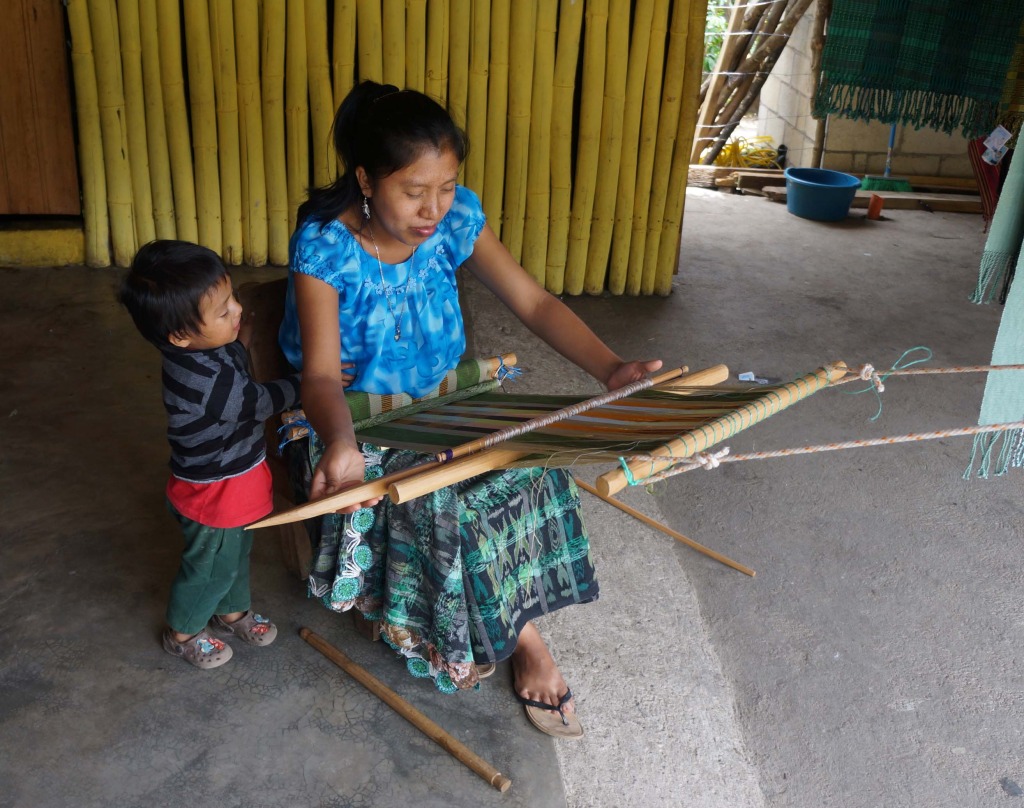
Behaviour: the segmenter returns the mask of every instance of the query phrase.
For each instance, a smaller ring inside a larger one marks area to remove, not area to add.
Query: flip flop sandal
[[[232,649],[223,642],[210,636],[206,628],[190,639],[179,643],[175,638],[172,631],[168,627],[163,634],[163,647],[168,653],[181,658],[200,669],[210,669],[218,667],[229,661],[233,654]]]
[[[575,713],[566,713],[563,708],[573,696],[572,691],[567,689],[566,693],[560,698],[558,707],[523,697],[515,693],[517,700],[523,704],[528,720],[540,731],[553,737],[563,739],[577,739],[582,737],[584,733],[581,723]]]
[[[278,632],[277,627],[268,619],[249,610],[240,619],[228,624],[217,615],[212,616],[209,626],[217,633],[226,636],[234,635],[248,645],[259,646],[266,646],[272,643],[276,637]]]

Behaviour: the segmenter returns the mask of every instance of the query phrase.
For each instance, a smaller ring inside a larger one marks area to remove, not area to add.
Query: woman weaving
[[[459,360],[466,346],[455,273],[462,264],[540,338],[612,390],[657,371],[661,361],[623,362],[558,300],[546,292],[520,267],[487,224],[477,196],[455,182],[467,149],[464,136],[443,108],[423,94],[364,81],[341,104],[334,123],[334,144],[345,171],[333,184],[314,189],[298,212],[298,225],[291,242],[288,296],[279,340],[288,360],[302,372],[301,403],[314,434],[290,445],[295,482],[312,500],[420,462],[422,454],[357,443],[343,388],[379,394],[406,393],[417,398],[431,391]],[[499,661],[511,658],[515,690],[531,721],[544,732],[565,737],[582,735],[570,691],[532,620],[557,608],[594,599],[598,592],[575,481],[561,469],[512,469],[489,473],[401,505],[375,499],[316,520],[310,592],[332,610],[358,609],[366,618],[381,620],[382,636],[406,658],[409,670],[449,692],[474,686]]]

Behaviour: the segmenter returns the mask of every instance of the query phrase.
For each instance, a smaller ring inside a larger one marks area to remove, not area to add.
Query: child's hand
[[[310,500],[317,500],[364,483],[365,464],[362,453],[356,447],[340,442],[327,445],[314,473],[311,482]],[[380,501],[381,497],[376,497],[338,510],[337,513],[351,513],[363,507],[369,507]]]
[[[659,370],[663,364],[661,360],[637,360],[639,361],[624,362],[610,375],[605,384],[610,392],[642,379],[649,374]]]
[[[347,388],[351,384],[355,377],[355,374],[348,374],[344,371],[355,367],[355,363],[342,361],[340,365],[342,372],[341,376],[343,388]]]

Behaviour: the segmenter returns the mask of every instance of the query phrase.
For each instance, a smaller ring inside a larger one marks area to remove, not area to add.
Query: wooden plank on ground
[[[943,194],[907,192],[872,191],[857,191],[851,207],[856,208],[866,208],[872,194],[877,194],[885,200],[883,210],[925,210],[949,212],[982,213],[982,209],[980,197],[962,194]],[[785,202],[787,197],[786,186],[766,186],[762,189],[765,197],[778,202]]]

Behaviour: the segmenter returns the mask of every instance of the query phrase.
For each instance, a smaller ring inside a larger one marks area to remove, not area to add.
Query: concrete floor
[[[301,584],[284,570],[272,531],[258,539],[253,562],[254,602],[282,628],[271,649],[238,649],[230,665],[202,674],[163,653],[157,637],[178,548],[176,532],[161,503],[166,464],[157,358],[113,301],[115,271],[0,269],[0,476],[3,525],[0,546],[0,806],[365,806],[418,805],[783,807],[990,806],[1022,797],[1022,645],[1020,478],[963,482],[971,442],[963,438],[725,466],[712,473],[692,472],[621,498],[758,572],[754,579],[726,568],[594,500],[587,503],[602,589],[600,602],[552,615],[540,624],[577,695],[587,738],[560,746],[530,728],[510,694],[507,665],[478,691],[447,698],[408,676],[388,651],[357,636],[349,623],[304,598]],[[570,304],[622,355],[656,356],[695,368],[720,362],[764,376],[792,378],[833,359],[887,367],[911,346],[928,345],[936,366],[987,363],[1001,310],[967,304],[984,238],[977,215],[895,211],[876,223],[856,212],[836,226],[800,220],[766,200],[690,190],[681,271],[670,299],[571,299]],[[875,396],[826,391],[729,442],[734,452],[967,425],[975,422],[984,382],[982,375],[890,379],[877,421]],[[319,632],[514,780],[510,791],[500,795],[405,723],[296,635],[302,625]],[[467,313],[477,354],[514,349],[528,372],[518,389],[555,392],[592,391],[594,384],[553,356],[473,283],[466,284]],[[280,276],[278,271],[237,270],[236,282]]]

